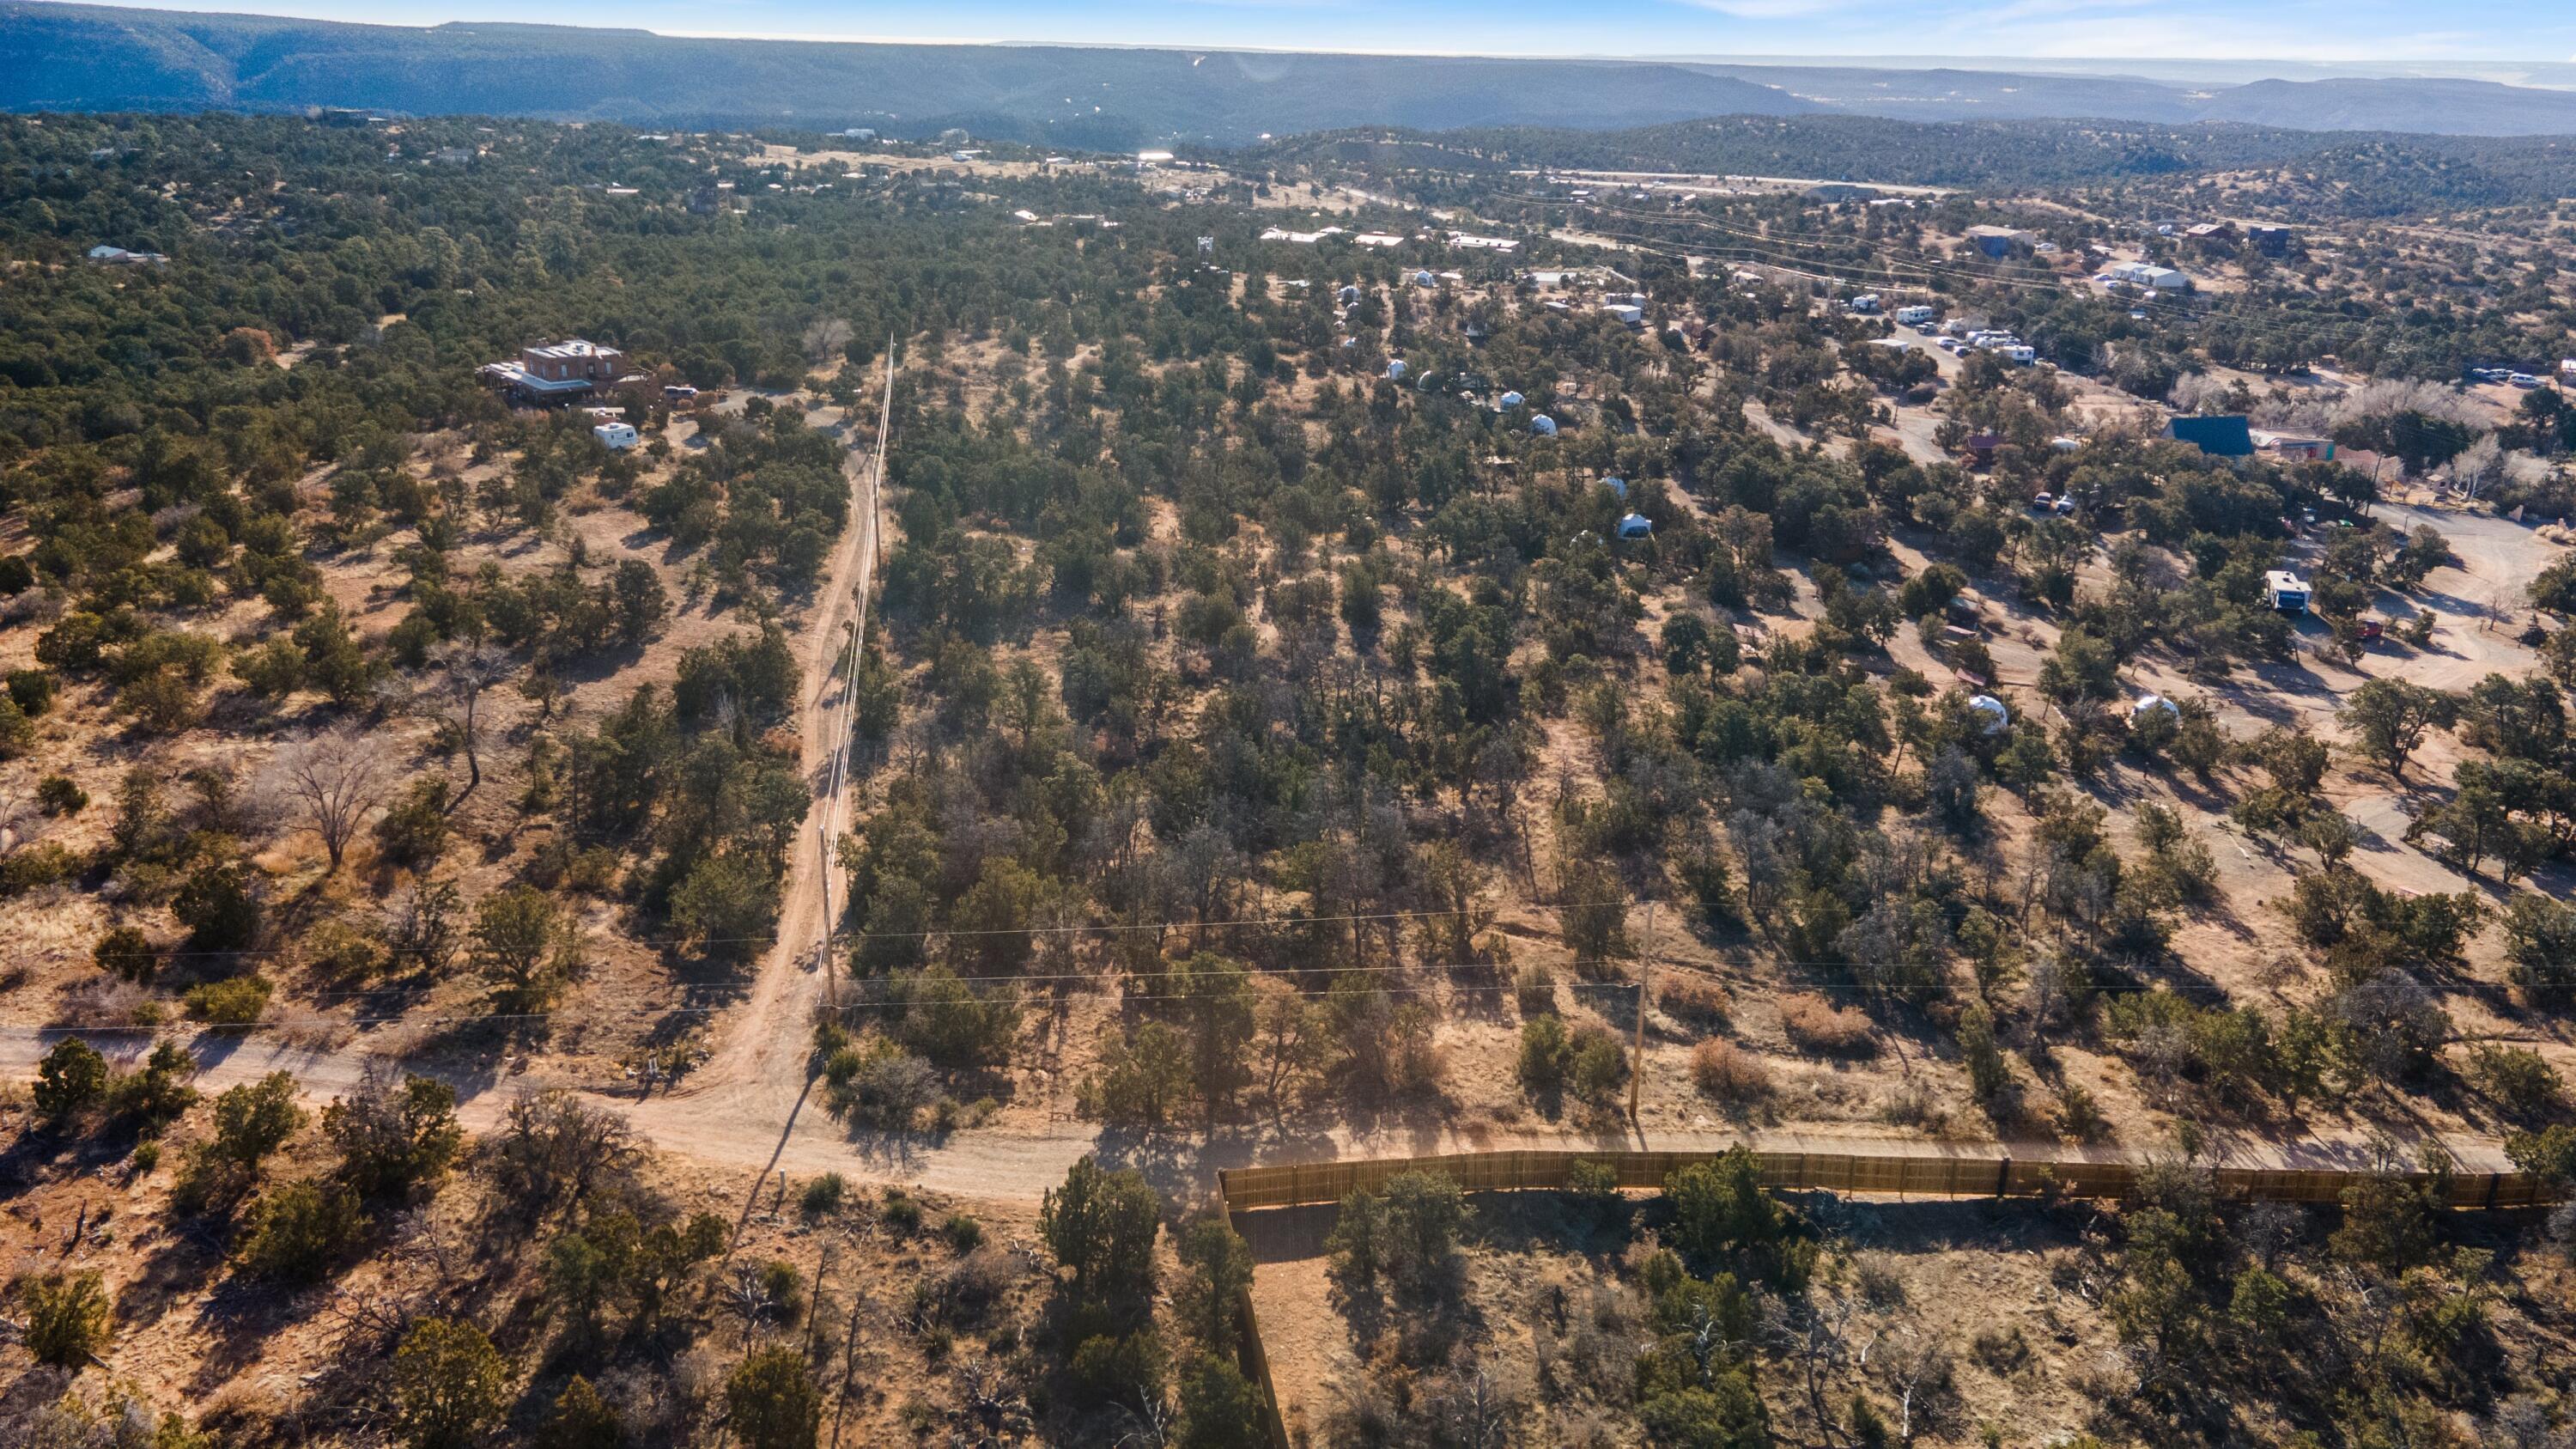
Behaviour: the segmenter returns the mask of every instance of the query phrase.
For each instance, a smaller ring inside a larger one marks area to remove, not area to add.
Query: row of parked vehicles
[[[2524,390],[2535,389],[2544,385],[2547,380],[2539,375],[2502,367],[2469,368],[2468,374],[2471,380],[2482,383],[2503,383]]]

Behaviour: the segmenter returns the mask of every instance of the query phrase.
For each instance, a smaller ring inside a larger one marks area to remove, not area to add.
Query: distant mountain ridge
[[[2181,124],[2221,120],[2311,130],[2361,129],[2471,135],[2576,135],[2576,93],[2435,78],[2272,80],[2211,88],[2137,77],[1946,69],[1916,70],[1624,60],[1495,59],[1058,46],[918,45],[680,38],[634,30],[459,22],[427,29],[0,0],[0,110],[371,109],[415,114],[470,113],[667,125],[874,126],[898,135],[925,135],[962,123],[992,138],[1109,149],[1174,140],[1240,145],[1271,136],[1376,124],[1424,130],[1525,126],[1612,130],[1724,115],[1860,115],[1912,120],[2085,118]]]

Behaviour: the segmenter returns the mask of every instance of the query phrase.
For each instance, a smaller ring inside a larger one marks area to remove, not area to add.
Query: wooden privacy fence
[[[1252,1295],[1248,1285],[1239,1292],[1237,1310],[1241,1334],[1240,1367],[1249,1381],[1260,1390],[1264,1410],[1262,1430],[1270,1449],[1291,1449],[1291,1442],[1286,1430],[1268,1363]]]
[[[1755,1151],[1752,1155],[1767,1189],[1932,1198],[2051,1196],[2117,1200],[2132,1195],[2142,1166],[2136,1162],[1930,1155]],[[1352,1191],[1379,1188],[1391,1178],[1417,1169],[1445,1173],[1469,1191],[1566,1189],[1574,1162],[1607,1163],[1623,1188],[1658,1188],[1676,1168],[1725,1156],[1719,1151],[1660,1152],[1624,1150],[1589,1152],[1532,1150],[1221,1169],[1219,1192],[1229,1212],[1338,1202]],[[2221,1168],[2213,1170],[2216,1191],[2227,1200],[2333,1204],[2350,1185],[2378,1175],[2358,1169]],[[2466,1209],[2526,1208],[2556,1202],[2561,1195],[2547,1180],[2528,1173],[2454,1173],[2449,1176],[2449,1206]]]

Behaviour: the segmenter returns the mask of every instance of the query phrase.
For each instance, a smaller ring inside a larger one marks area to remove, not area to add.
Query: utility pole
[[[1645,1024],[1648,999],[1648,986],[1653,956],[1654,926],[1656,903],[1650,899],[1646,904],[1645,947],[1641,955],[1636,999],[1631,1068],[1631,1081],[1628,1109],[1632,1124],[1641,1130],[1640,1101],[1644,1062]]]
[[[858,544],[861,579],[852,617],[843,621],[845,648],[841,655],[843,684],[830,769],[826,775],[827,805],[817,825],[818,862],[823,903],[823,927],[818,953],[826,982],[824,998],[828,1010],[837,1010],[837,977],[834,962],[838,913],[832,902],[833,851],[837,840],[854,726],[857,674],[863,655],[867,607],[873,582],[878,536],[879,495],[890,434],[892,385],[897,364],[896,339],[890,335],[885,363],[880,420],[874,459],[865,471],[865,510]]]

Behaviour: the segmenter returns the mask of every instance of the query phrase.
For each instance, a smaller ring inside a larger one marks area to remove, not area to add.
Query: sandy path
[[[812,1005],[820,993],[831,914],[829,883],[833,842],[845,810],[849,784],[844,764],[851,679],[836,663],[851,641],[863,637],[879,539],[878,502],[890,409],[892,362],[889,358],[876,450],[867,458],[852,452],[846,461],[855,527],[846,530],[801,641],[805,680],[815,681],[797,716],[804,772],[816,788],[813,802],[791,848],[776,940],[764,958],[744,1008],[729,1014],[711,1057],[694,1072],[673,1100],[764,1120],[783,1117],[799,1096],[805,1073]]]

